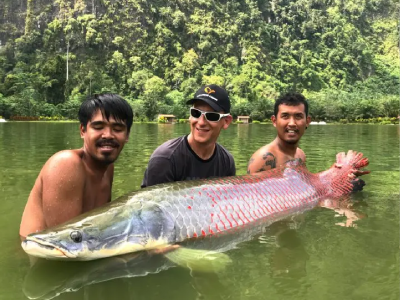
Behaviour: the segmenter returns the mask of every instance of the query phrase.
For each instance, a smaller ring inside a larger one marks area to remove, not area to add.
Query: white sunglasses
[[[230,113],[224,114],[219,113],[215,112],[209,112],[203,111],[193,107],[191,107],[190,110],[190,114],[192,117],[197,119],[201,117],[201,115],[204,115],[207,121],[213,122],[217,122],[222,118],[230,115]]]

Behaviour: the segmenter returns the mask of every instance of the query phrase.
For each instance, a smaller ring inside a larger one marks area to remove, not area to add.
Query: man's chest
[[[214,159],[207,162],[203,162],[196,160],[191,160],[186,163],[183,167],[180,176],[179,180],[191,180],[207,178],[212,177],[217,177],[226,176],[229,172],[228,168],[223,166],[226,165],[221,161]]]
[[[85,188],[83,202],[83,213],[93,209],[101,206],[106,203],[110,201],[111,197],[111,182],[108,180],[104,180],[101,182],[91,182],[90,180],[86,183]]]
[[[277,166],[280,165],[294,164],[295,165],[303,163],[301,157],[297,155],[293,156],[286,155],[282,157],[278,160]]]

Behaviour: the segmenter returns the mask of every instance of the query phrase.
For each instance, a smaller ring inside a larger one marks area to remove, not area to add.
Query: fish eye
[[[82,242],[82,236],[81,232],[77,231],[72,231],[70,235],[71,239],[76,243],[78,243]]]

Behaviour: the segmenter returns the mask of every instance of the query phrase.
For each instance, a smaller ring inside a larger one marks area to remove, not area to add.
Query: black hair
[[[306,99],[303,95],[299,93],[290,92],[280,96],[275,102],[274,109],[274,115],[277,116],[279,108],[279,105],[284,104],[290,106],[296,106],[302,104],[304,104],[306,117],[308,116],[308,103]]]
[[[117,94],[106,93],[104,94],[95,94],[87,97],[87,99],[81,104],[78,115],[79,120],[81,124],[86,130],[87,124],[90,121],[97,110],[101,111],[103,116],[108,120],[111,115],[116,121],[120,121],[125,122],[129,133],[132,125],[133,119],[133,112],[131,107],[128,102]]]

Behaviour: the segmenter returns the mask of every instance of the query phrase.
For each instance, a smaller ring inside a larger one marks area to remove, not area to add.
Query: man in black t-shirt
[[[195,94],[194,98],[187,101],[187,104],[191,104],[190,113],[190,124],[191,132],[189,135],[173,139],[166,142],[157,148],[151,156],[144,177],[141,188],[167,182],[199,179],[211,177],[233,176],[236,172],[234,159],[230,153],[223,147],[216,143],[222,129],[227,129],[232,121],[232,117],[230,114],[230,100],[226,91],[217,85],[207,85],[200,88]]]

